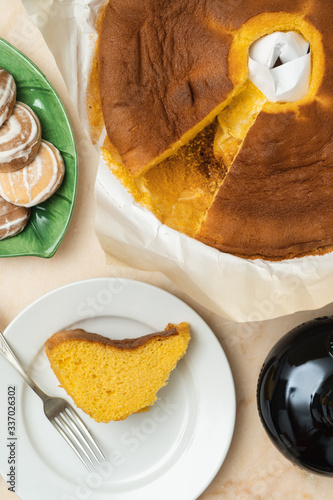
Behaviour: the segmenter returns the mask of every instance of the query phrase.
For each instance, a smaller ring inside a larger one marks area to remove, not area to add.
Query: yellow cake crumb
[[[108,422],[112,420],[122,420],[134,413],[144,411],[157,400],[157,391],[167,383],[171,372],[180,359],[184,356],[190,340],[190,329],[186,322],[178,325],[168,325],[164,331],[134,339],[112,340],[96,334],[88,333],[83,330],[72,330],[55,333],[45,344],[46,353],[52,368],[61,385],[73,399],[76,405],[98,422]]]

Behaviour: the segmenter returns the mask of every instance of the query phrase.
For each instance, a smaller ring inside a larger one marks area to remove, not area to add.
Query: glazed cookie
[[[25,166],[33,160],[39,148],[41,139],[41,126],[38,118],[30,107],[20,102],[16,102],[11,115],[7,121],[0,127],[0,172],[12,172]]]
[[[64,176],[65,170],[64,162],[60,153],[57,148],[47,141],[42,140],[38,152],[33,161],[24,167],[14,172],[6,172],[0,173],[0,194],[6,200],[19,206],[30,207],[34,206],[44,201],[54,194],[60,186]]]
[[[0,197],[0,240],[16,235],[22,231],[26,226],[29,220],[31,211],[30,209],[23,207],[19,207],[7,201]]]
[[[9,118],[12,112],[16,99],[16,86],[15,81],[12,75],[5,70],[0,67],[0,127]]]

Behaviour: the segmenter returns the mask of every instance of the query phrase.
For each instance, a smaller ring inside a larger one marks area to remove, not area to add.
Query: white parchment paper
[[[270,102],[293,102],[302,99],[307,93],[309,87],[311,72],[311,53],[309,50],[309,43],[305,41],[301,35],[295,32],[275,32],[258,40],[250,47],[248,64],[249,78],[264,94]],[[281,65],[275,66],[278,59]]]
[[[316,309],[333,301],[333,254],[272,263],[261,260],[245,260],[220,252],[171,229],[161,224],[149,211],[135,203],[131,196],[116,179],[101,159],[95,189],[97,208],[95,228],[103,249],[123,262],[135,268],[153,271],[161,271],[191,297],[214,312],[230,320],[241,322],[266,320],[302,310]],[[23,0],[26,9],[43,34],[59,66],[72,98],[78,107],[83,126],[88,130],[85,108],[85,92],[95,38],[94,27],[96,16],[105,0]]]

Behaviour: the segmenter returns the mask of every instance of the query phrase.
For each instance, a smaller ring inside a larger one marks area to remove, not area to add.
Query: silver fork
[[[51,397],[42,391],[31,378],[22,366],[11,349],[2,333],[0,331],[0,354],[14,367],[27,383],[43,401],[44,411],[45,415],[68,443],[87,469],[95,468],[107,459],[85,425],[69,403],[64,399],[56,397]]]

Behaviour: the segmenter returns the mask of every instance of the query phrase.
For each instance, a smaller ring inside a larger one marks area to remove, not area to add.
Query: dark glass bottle
[[[311,472],[333,476],[333,317],[323,317],[305,323],[293,329],[280,340],[269,353],[262,368],[258,381],[257,396],[258,411],[263,424],[269,436],[278,449],[290,460],[296,465]]]

